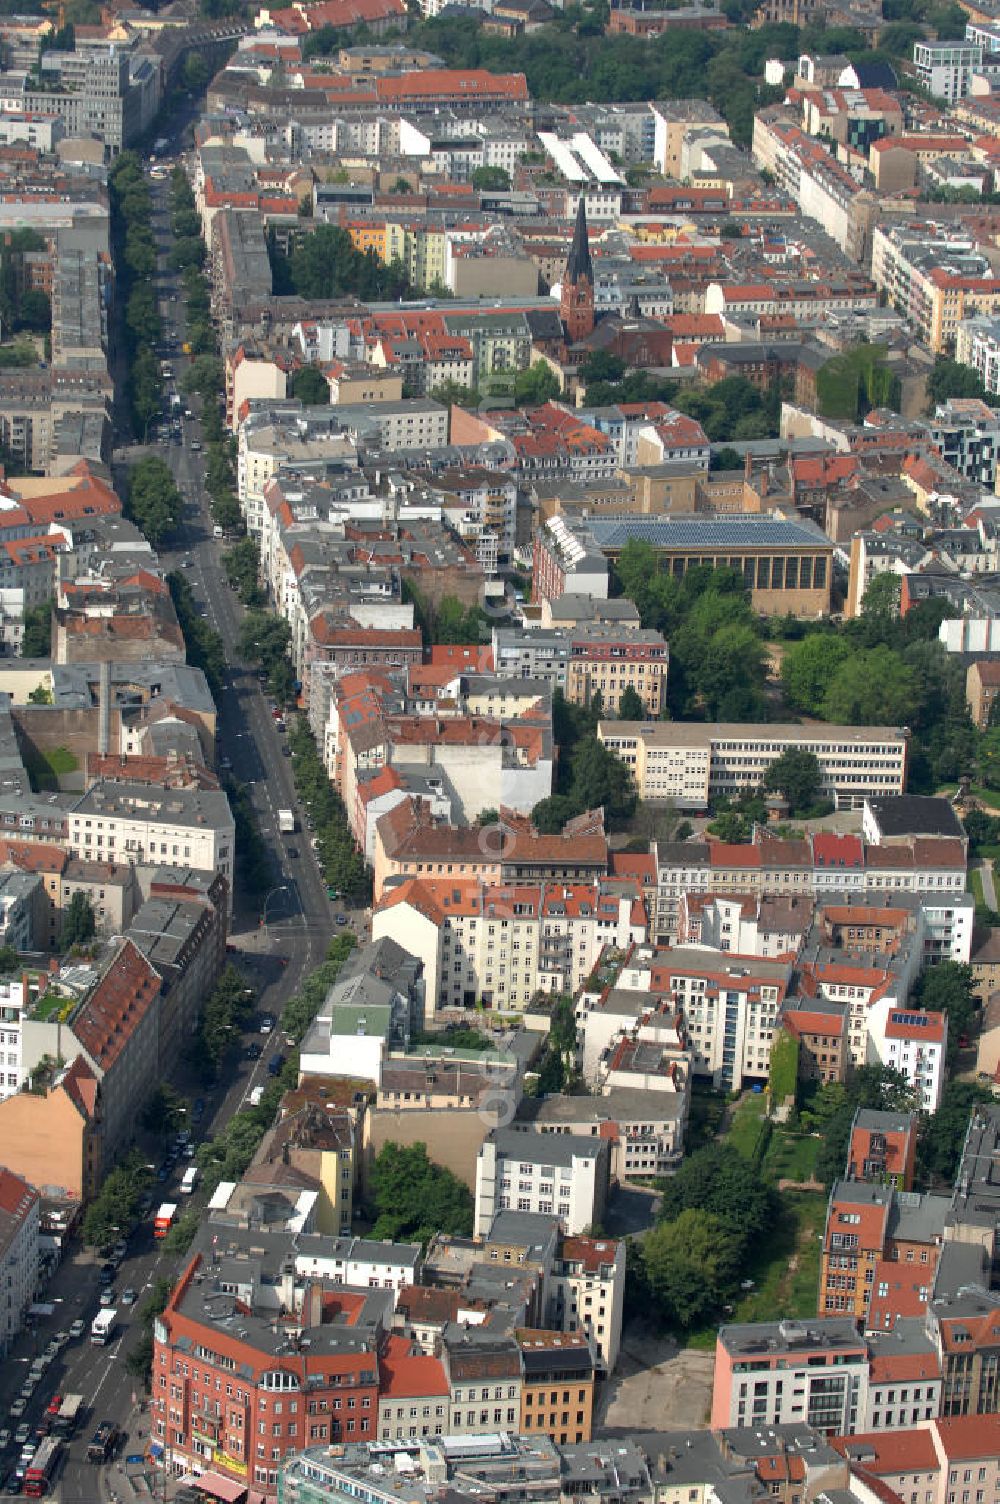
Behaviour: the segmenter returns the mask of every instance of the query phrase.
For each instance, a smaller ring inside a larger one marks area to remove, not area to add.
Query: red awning
[[[195,1480],[196,1487],[227,1504],[242,1504],[247,1493],[247,1485],[225,1477],[215,1472],[206,1472]]]

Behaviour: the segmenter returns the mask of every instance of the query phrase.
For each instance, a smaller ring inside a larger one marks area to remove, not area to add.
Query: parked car
[[[30,1434],[30,1428],[27,1423],[23,1423],[18,1426],[14,1438],[16,1444],[20,1447],[26,1443]]]
[[[9,1408],[10,1417],[18,1421],[24,1414],[27,1402],[18,1397],[11,1404]]]
[[[0,1430],[0,1451],[5,1451],[10,1447],[12,1439],[12,1432],[7,1428]]]
[[[82,1337],[86,1330],[86,1324],[83,1320],[78,1318],[71,1325],[69,1331],[69,1335],[71,1339],[76,1340]]]

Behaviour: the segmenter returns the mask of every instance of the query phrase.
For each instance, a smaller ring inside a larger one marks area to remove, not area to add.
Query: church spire
[[[584,194],[580,192],[573,239],[565,271],[565,280],[575,284],[584,276],[593,286],[593,271],[589,243]]]
[[[589,245],[584,195],[581,190],[572,242],[561,285],[561,312],[567,339],[571,345],[585,338],[593,331],[595,319],[594,308],[594,277]]]

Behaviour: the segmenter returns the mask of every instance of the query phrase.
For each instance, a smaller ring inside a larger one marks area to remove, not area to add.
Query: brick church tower
[[[565,327],[567,340],[571,344],[577,343],[591,333],[595,325],[594,304],[594,277],[590,253],[584,197],[581,191],[572,244],[561,284],[561,316]]]

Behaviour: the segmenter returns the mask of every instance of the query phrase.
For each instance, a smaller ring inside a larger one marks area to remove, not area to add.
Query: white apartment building
[[[578,1235],[601,1220],[609,1186],[610,1149],[606,1140],[561,1133],[536,1134],[508,1129],[493,1129],[482,1144],[477,1160],[474,1232],[478,1237],[488,1236],[498,1210],[513,1209],[557,1218],[564,1233]]]
[[[6,1356],[11,1344],[22,1329],[27,1312],[35,1297],[38,1277],[40,1216],[41,1197],[38,1191],[26,1181],[6,1168],[0,1167],[0,1260],[6,1276],[6,1302],[0,1302],[0,1356]]]
[[[711,1419],[712,1428],[809,1424],[830,1435],[855,1433],[866,1408],[869,1362],[867,1344],[848,1317],[811,1317],[805,1324],[789,1320],[720,1326],[717,1338]]]
[[[715,1087],[738,1090],[746,1080],[762,1080],[767,1078],[778,1013],[788,990],[792,974],[791,963],[742,957],[704,947],[680,947],[658,955],[650,973],[650,985],[670,996],[683,1015],[691,1050],[692,1069],[700,1075],[711,1075]]]
[[[623,1314],[626,1254],[626,1241],[583,1237],[565,1237],[546,1282],[546,1324],[549,1328],[570,1333],[583,1330],[590,1338],[596,1352],[598,1365],[607,1375],[614,1371],[620,1349]]]
[[[934,96],[951,104],[965,97],[969,92],[973,75],[982,64],[983,56],[982,46],[968,41],[922,41],[914,43],[913,60],[918,80]]]
[[[944,1084],[948,1031],[948,1018],[946,1013],[906,1010],[887,997],[874,1002],[867,1012],[867,1062],[886,1065],[899,1070],[919,1094],[921,1111],[934,1112],[940,1104]]]
[[[906,728],[748,724],[601,721],[598,726],[598,737],[632,772],[639,797],[653,801],[670,800],[680,809],[705,810],[713,798],[736,795],[745,788],[756,788],[772,764],[789,748],[808,750],[816,756],[821,771],[821,795],[833,799],[838,809],[862,808],[866,797],[904,792],[908,738]]]
[[[23,1062],[23,1018],[25,1007],[25,990],[22,980],[2,980],[0,984],[0,1101],[17,1093],[25,1082],[26,1072]]]
[[[521,1012],[538,992],[574,992],[590,973],[606,944],[624,949],[646,938],[646,911],[632,886],[604,879],[593,883],[542,882],[488,887],[476,880],[417,878],[388,890],[372,918],[372,939],[390,936],[424,964],[427,1019],[446,1008],[471,1008],[482,1002],[486,1008],[502,1012]]]
[[[222,874],[227,880],[231,913],[235,849],[235,831],[232,813],[225,792],[211,790],[166,788],[137,783],[100,781],[92,786],[68,813],[67,847],[74,856],[88,860],[129,862],[135,865],[181,865]]]
[[[1000,393],[1000,319],[992,317],[974,317],[962,320],[958,326],[956,341],[956,360],[975,369],[978,373],[987,392],[994,394]]]
[[[352,1236],[331,1239],[325,1235],[304,1235],[296,1240],[295,1262],[297,1275],[303,1278],[320,1278],[334,1280],[341,1284],[361,1289],[373,1288],[388,1289],[397,1294],[403,1288],[418,1282],[421,1264],[420,1244],[369,1240]]]

